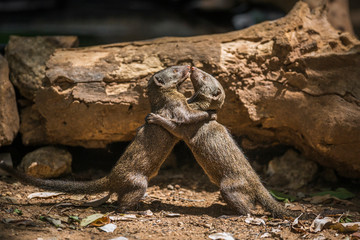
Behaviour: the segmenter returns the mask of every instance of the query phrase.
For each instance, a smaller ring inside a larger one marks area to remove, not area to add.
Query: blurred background
[[[84,46],[155,38],[165,36],[191,36],[205,34],[222,33],[247,27],[266,20],[273,20],[284,16],[294,5],[298,1],[294,0],[283,1],[277,0],[155,0],[105,0],[99,1],[93,0],[0,0],[0,42],[2,50],[8,41],[10,35],[32,36],[37,35],[74,35],[79,36],[80,46]],[[360,1],[352,0],[329,0],[329,2],[337,2],[349,4],[350,16],[355,34],[359,37],[360,31]]]
[[[4,54],[4,49],[11,35],[31,36],[42,35],[74,35],[79,37],[80,46],[85,46],[156,38],[166,36],[190,36],[206,34],[222,33],[242,29],[267,20],[273,20],[285,16],[293,7],[298,0],[283,1],[279,0],[146,0],[58,0],[0,0],[0,53]],[[360,1],[352,0],[327,0],[332,7],[328,14],[338,29],[350,31],[360,36]],[[123,152],[128,143],[115,143],[108,146],[106,150],[98,149],[69,148],[75,160],[80,159],[85,155],[89,156],[87,161],[98,164],[98,158],[109,159],[109,161],[102,161],[101,165],[108,164],[106,168],[110,169],[113,163]],[[3,148],[2,151],[13,153],[14,162],[20,162],[21,158],[34,147],[23,147],[19,135],[12,146]],[[283,154],[287,148],[282,146],[280,148],[269,152],[256,150],[256,154],[246,152],[250,159],[264,159],[269,160],[273,157],[272,153]],[[175,154],[182,155],[182,159],[189,159],[189,162],[194,162],[191,153],[181,142],[175,149]],[[305,0],[311,5],[315,5],[324,0]],[[73,169],[81,169],[81,162],[74,161]],[[259,151],[265,153],[259,155]]]
[[[285,16],[293,7],[298,0],[290,0],[284,1],[276,0],[140,0],[49,0],[0,0],[0,54],[3,54],[10,35],[30,36],[43,35],[73,35],[79,37],[80,46],[86,46],[149,39],[167,36],[192,36],[206,34],[224,33],[235,30],[239,30],[267,20],[273,20]],[[105,149],[87,149],[79,147],[67,147],[73,156],[73,170],[83,170],[84,164],[79,160],[84,159],[87,167],[105,168],[110,169],[115,161],[121,156],[128,143],[112,143]],[[338,29],[352,32],[360,36],[360,1],[352,0],[327,0],[332,7],[328,14]],[[278,148],[264,149],[245,152],[249,159],[259,161],[262,165],[274,157],[284,154],[287,150],[288,146],[279,146]],[[25,154],[36,149],[38,146],[23,146],[19,133],[11,146],[2,147],[0,152],[10,152],[15,164],[19,163]],[[179,164],[195,164],[191,153],[183,143],[179,143],[175,148],[170,165],[177,165],[174,155],[183,161]],[[305,0],[310,4],[315,5],[324,0]],[[99,162],[99,158],[105,160]],[[239,143],[242,139],[237,139]]]

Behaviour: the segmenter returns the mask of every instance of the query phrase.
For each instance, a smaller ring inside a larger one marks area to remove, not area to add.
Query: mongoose
[[[147,118],[147,122],[157,124],[163,127],[175,136],[184,140],[191,150],[200,166],[202,167],[212,182],[220,187],[220,192],[224,200],[234,209],[240,214],[249,214],[254,206],[255,201],[259,202],[275,216],[289,215],[289,212],[284,209],[282,205],[275,201],[263,185],[258,176],[252,168],[248,161],[229,133],[227,129],[216,121],[199,122],[188,124],[180,119],[170,118],[151,113]],[[207,77],[213,80],[206,83],[206,87],[211,89],[213,84],[215,89],[220,85],[215,78]],[[200,71],[193,67],[192,76]],[[200,88],[194,83],[195,92]]]
[[[31,177],[8,166],[1,161],[0,168],[6,171],[26,184],[33,185],[45,189],[77,194],[89,194],[109,191],[109,195],[98,202],[105,202],[112,193],[116,193],[118,197],[119,210],[124,210],[129,207],[136,204],[143,196],[147,188],[148,182],[152,177],[156,176],[161,165],[179,140],[163,128],[157,125],[147,123],[139,128],[135,138],[115,165],[109,175],[97,180],[91,181],[75,181],[44,180]],[[163,70],[153,75],[148,82],[148,94],[151,106],[151,111],[167,118],[175,118],[188,123],[212,119],[214,114],[189,108],[185,97],[176,90],[189,76],[190,66],[174,66]],[[197,97],[193,97],[191,101],[196,102]],[[200,97],[202,93],[197,93]]]
[[[211,110],[215,111],[219,110],[222,106],[224,102],[225,98],[225,92],[221,84],[211,75],[195,67],[192,67],[190,78],[194,88],[195,92],[192,97],[188,99],[188,104],[189,102],[191,108],[205,111]]]

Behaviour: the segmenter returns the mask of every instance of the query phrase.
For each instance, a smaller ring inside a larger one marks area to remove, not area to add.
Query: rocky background
[[[149,4],[139,1],[114,7],[105,14],[101,21],[89,25],[88,29],[80,22],[85,18],[90,22],[91,11],[85,16],[69,13],[69,20],[61,20],[60,26],[57,15],[64,16],[64,8],[84,4],[79,1],[48,1],[45,5],[38,1],[40,7],[47,10],[44,16],[30,17],[28,12],[21,14],[22,9],[16,9],[22,17],[6,18],[13,23],[0,25],[3,39],[8,29],[14,29],[14,33],[24,33],[25,25],[21,19],[31,23],[27,30],[40,33],[66,33],[80,36],[10,36],[4,46],[5,56],[0,58],[0,158],[12,157],[16,165],[24,158],[20,166],[29,174],[40,177],[56,177],[71,170],[71,155],[64,148],[72,153],[73,158],[92,159],[95,167],[110,167],[126,147],[122,142],[130,142],[149,111],[149,106],[145,88],[149,76],[162,68],[178,64],[190,64],[201,68],[217,77],[226,90],[226,102],[218,117],[218,121],[226,126],[236,138],[258,170],[265,170],[270,177],[269,183],[295,189],[308,183],[320,172],[328,182],[336,181],[337,177],[360,179],[360,43],[356,36],[360,25],[355,25],[357,15],[349,14],[348,1],[331,1],[324,7],[321,1],[288,1],[286,5],[273,1],[253,1],[251,5],[229,0],[220,4],[216,1],[171,1],[170,6],[160,1]],[[167,35],[186,36],[222,32],[222,34],[187,37],[170,37],[144,41],[122,42],[126,40],[137,40]],[[128,17],[132,13],[129,9],[138,9],[140,5],[142,10],[135,13],[146,18]],[[84,169],[88,162],[73,162],[73,168]],[[188,82],[182,90],[187,97],[191,95],[191,86]],[[181,162],[185,154],[176,154],[171,157]],[[84,45],[117,42],[121,43],[84,47]],[[161,4],[163,14],[148,14],[158,10]],[[238,31],[231,30],[244,28],[259,22],[263,23]],[[86,5],[95,11],[93,1]],[[271,11],[263,6],[272,3]],[[52,144],[61,148],[46,147]],[[351,8],[356,14],[359,8]],[[41,23],[41,18],[50,19]],[[28,154],[39,147],[45,147]],[[261,22],[266,19],[274,21]]]

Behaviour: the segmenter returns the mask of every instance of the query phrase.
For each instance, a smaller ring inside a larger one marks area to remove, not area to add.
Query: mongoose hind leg
[[[222,180],[220,186],[220,192],[225,201],[229,204],[228,205],[239,213],[245,215],[254,213],[255,206],[254,208],[255,201],[259,202],[266,210],[270,211],[273,217],[295,216],[294,213],[287,210],[279,203],[275,200],[264,186],[259,182],[255,183],[251,183],[244,179],[233,179],[229,178],[225,180]]]
[[[148,182],[145,176],[141,176],[137,175],[136,177],[132,177],[131,181],[130,179],[131,184],[127,183],[125,187],[124,185],[118,192],[117,190],[118,197],[118,201],[119,211],[122,212],[131,207],[135,205],[142,199],[146,192],[148,184]]]
[[[243,180],[236,181],[232,179],[226,179],[228,180],[223,180],[220,185],[220,191],[221,195],[227,204],[238,213],[242,215],[252,214],[254,207],[254,202],[255,202],[252,196],[246,191],[249,187],[247,182],[246,181],[242,183],[240,182]]]
[[[259,185],[256,190],[257,194],[256,195],[256,199],[269,211],[270,211],[273,217],[279,217],[290,216],[294,217],[297,216],[297,213],[290,211],[286,210],[282,205],[275,200],[263,185]]]

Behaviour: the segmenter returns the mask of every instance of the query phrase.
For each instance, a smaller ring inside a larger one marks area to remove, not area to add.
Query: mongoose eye
[[[173,72],[176,73],[179,71],[176,69],[174,69]]]
[[[221,94],[221,90],[219,89],[218,88],[214,94],[213,92],[213,96],[217,96]]]

